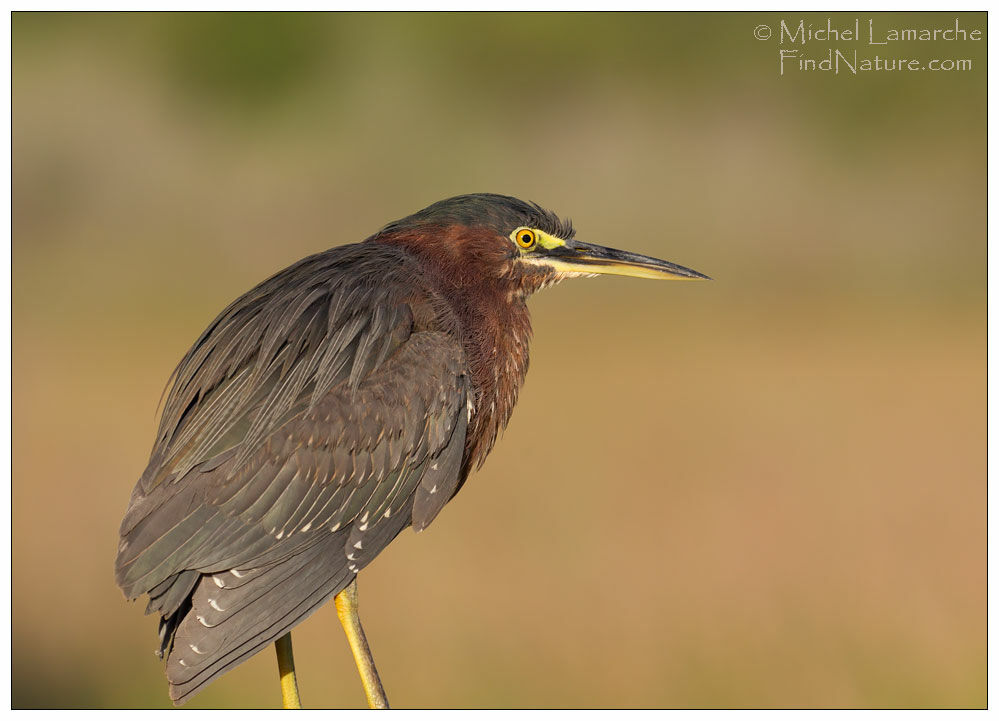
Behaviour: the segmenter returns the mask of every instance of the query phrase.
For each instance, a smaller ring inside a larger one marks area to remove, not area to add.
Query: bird
[[[387,225],[364,240],[311,255],[277,273],[231,303],[203,331],[172,372],[148,464],[134,487],[121,525],[114,578],[128,600],[148,595],[146,613],[159,615],[159,646],[173,703],[180,704],[221,675],[273,643],[277,652],[283,707],[300,707],[290,630],[333,598],[371,708],[389,707],[357,610],[357,575],[407,527],[424,531],[485,459],[509,420],[528,370],[531,323],[526,301],[531,294],[568,278],[610,274],[659,279],[701,280],[709,277],[675,263],[577,240],[573,225],[540,205],[505,195],[480,193],[450,197]]]

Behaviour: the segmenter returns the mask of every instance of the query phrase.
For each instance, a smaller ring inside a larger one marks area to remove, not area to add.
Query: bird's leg
[[[377,672],[359,617],[357,607],[357,586],[355,577],[348,586],[335,596],[334,600],[339,618],[345,632],[360,675],[369,707],[373,709],[389,709],[388,701]]]
[[[283,708],[288,709],[301,709],[301,704],[295,671],[291,635],[290,631],[275,641],[281,684]]]

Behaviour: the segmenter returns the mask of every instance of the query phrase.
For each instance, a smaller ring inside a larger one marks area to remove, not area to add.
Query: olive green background
[[[400,707],[983,707],[986,703],[986,42],[810,42],[802,50],[820,60],[833,48],[865,56],[972,59],[968,72],[778,73],[778,39],[756,40],[754,27],[826,22],[821,14],[13,14],[13,575],[12,702],[15,707],[168,707],[154,620],[123,600],[111,577],[119,522],[152,443],[157,400],[172,367],[215,314],[242,291],[305,254],[363,238],[386,223],[452,194],[487,191],[518,195],[572,217],[581,239],[660,256],[712,275],[711,283],[664,283],[612,277],[568,282],[531,300],[535,331],[531,369],[511,424],[488,461],[425,534],[403,533],[360,578],[361,612],[391,701]],[[365,702],[332,606],[300,625],[294,637],[305,705],[359,707]],[[189,707],[279,705],[276,665],[269,649],[212,684]],[[953,27],[955,15],[832,15],[843,27]],[[986,30],[985,14],[961,14],[961,26]]]

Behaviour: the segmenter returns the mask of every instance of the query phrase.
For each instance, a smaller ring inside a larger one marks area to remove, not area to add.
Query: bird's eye
[[[534,245],[536,241],[536,236],[533,230],[527,229],[522,229],[517,232],[515,237],[517,243],[521,248],[528,249]]]

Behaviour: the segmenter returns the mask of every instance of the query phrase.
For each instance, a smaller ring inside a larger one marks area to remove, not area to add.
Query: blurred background
[[[866,58],[971,59],[964,72],[805,72],[778,61],[780,20],[826,28],[826,14],[13,14],[13,549],[12,703],[16,707],[168,707],[167,684],[155,655],[156,621],[123,599],[111,576],[119,523],[152,444],[159,396],[174,364],[224,304],[305,254],[362,239],[387,223],[452,194],[487,191],[529,198],[572,218],[582,239],[667,258],[714,276],[714,283],[674,284],[612,278],[568,282],[533,298],[532,367],[509,428],[485,465],[424,535],[404,532],[360,578],[361,611],[390,699],[398,707],[978,707],[986,705],[986,41],[866,43],[868,28],[953,28],[954,14],[831,15],[833,27],[860,27],[863,40],[784,45],[820,61],[833,49]],[[356,672],[331,604],[299,627],[294,639],[306,706],[364,706]],[[211,685],[187,707],[272,707],[280,704],[274,653],[268,649]],[[958,23],[985,32],[986,15],[968,13]],[[762,24],[774,31],[766,42],[753,35]]]

